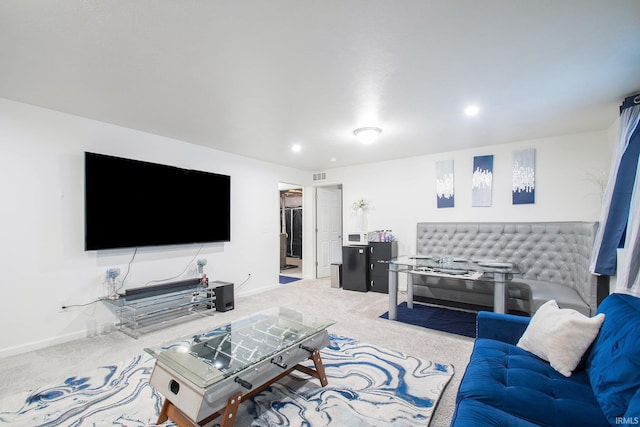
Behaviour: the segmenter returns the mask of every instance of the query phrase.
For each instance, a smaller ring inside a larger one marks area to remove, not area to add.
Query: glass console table
[[[407,293],[407,305],[408,309],[413,309],[413,275],[423,275],[445,277],[468,280],[480,280],[494,283],[494,312],[501,313],[506,313],[507,289],[508,282],[513,279],[513,275],[519,269],[511,263],[492,260],[469,260],[452,257],[435,257],[419,255],[412,256],[402,256],[387,261],[389,265],[389,310],[388,319],[397,320],[397,307],[398,273],[404,273],[408,274]]]
[[[157,359],[149,382],[165,397],[158,424],[170,419],[179,426],[195,426],[207,424],[222,415],[221,426],[225,427],[233,425],[239,404],[295,370],[301,371],[318,379],[323,387],[327,381],[319,351],[330,343],[327,328],[336,322],[315,318],[293,310],[282,308],[273,308],[210,330],[177,339],[171,343],[144,349]],[[299,364],[308,359],[313,361],[315,370]]]
[[[120,296],[115,299],[107,299],[103,300],[118,318],[117,326],[124,333],[134,338],[139,338],[141,331],[148,329],[169,321],[174,321],[185,316],[197,314],[204,315],[213,315],[215,311],[215,295],[213,289],[201,288],[203,289],[194,288],[148,297],[134,297]]]

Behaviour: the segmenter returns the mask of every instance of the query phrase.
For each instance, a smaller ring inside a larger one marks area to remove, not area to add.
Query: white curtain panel
[[[603,238],[606,223],[608,216],[619,167],[622,157],[629,144],[630,139],[640,120],[640,107],[637,106],[624,109],[620,118],[620,128],[619,137],[611,167],[607,185],[603,198],[600,220],[598,229],[596,234],[592,256],[590,267],[590,271],[595,274],[595,269]],[[631,247],[631,241],[626,239],[627,247]],[[632,200],[631,205],[631,212],[634,212],[634,203]],[[640,202],[636,202],[635,209],[637,209]],[[634,184],[638,185],[637,178]]]

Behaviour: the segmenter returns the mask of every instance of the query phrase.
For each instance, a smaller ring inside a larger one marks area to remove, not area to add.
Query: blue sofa
[[[601,426],[640,425],[640,298],[614,293],[604,299],[597,311],[606,315],[596,338],[571,376],[566,377],[554,370],[550,364],[516,345],[531,318],[490,312],[479,312],[477,323],[477,339],[457,394],[451,426]]]

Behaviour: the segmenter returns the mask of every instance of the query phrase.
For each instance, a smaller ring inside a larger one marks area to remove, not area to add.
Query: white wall
[[[83,251],[83,151],[91,151],[226,174],[232,177],[232,239],[230,243],[205,245],[197,257],[208,259],[206,271],[211,278],[235,282],[237,294],[256,292],[277,285],[279,260],[279,202],[278,181],[304,185],[304,207],[303,268],[305,277],[313,277],[315,256],[314,227],[315,216],[314,195],[311,173],[257,161],[158,136],[10,101],[0,99],[0,246],[1,288],[0,311],[0,357],[96,333],[114,321],[110,312],[100,303],[59,312],[60,300],[70,304],[83,304],[105,295],[105,272],[108,267],[119,267],[124,275],[134,250]],[[415,253],[416,223],[422,221],[550,221],[557,220],[594,221],[599,219],[601,188],[609,169],[618,124],[613,124],[608,130],[521,142],[330,170],[321,185],[342,184],[345,210],[343,220],[345,232],[354,219],[350,204],[361,197],[369,200],[368,229],[392,229],[398,240],[400,254]],[[131,267],[126,287],[142,286],[149,281],[175,276],[188,266],[186,277],[195,277],[196,265],[190,264],[200,245],[139,249]],[[536,148],[536,204],[516,206],[511,204],[511,166],[513,150]],[[473,156],[494,154],[493,206],[489,207],[470,207]],[[435,161],[447,159],[455,160],[456,207],[437,210],[435,191]],[[115,199],[113,209],[123,209]],[[250,272],[252,278],[242,286]]]
[[[181,278],[197,277],[194,255],[208,260],[205,272],[212,278],[236,283],[236,294],[259,291],[278,284],[279,262],[279,199],[278,182],[308,183],[311,174],[299,170],[277,166],[171,139],[6,100],[0,99],[0,234],[1,297],[0,302],[0,357],[96,333],[113,324],[114,318],[101,302],[80,308],[59,309],[62,300],[67,304],[84,304],[106,295],[105,274],[108,267],[120,267],[123,276],[133,255],[133,249],[84,252],[83,228],[84,150],[231,175],[232,238],[230,243],[177,246],[139,249],[131,265],[126,287],[144,286],[149,281],[173,277],[188,269]],[[128,209],[118,203],[115,188],[115,201],[107,209]]]
[[[608,130],[483,147],[479,149],[465,150],[329,170],[325,184],[343,183],[345,233],[355,220],[355,214],[350,208],[352,203],[362,197],[371,203],[367,214],[368,230],[391,229],[398,240],[400,254],[415,254],[416,236],[416,223],[424,221],[456,221],[461,222],[484,221],[595,221],[599,219],[602,188],[607,176],[613,151],[613,131]],[[511,174],[513,150],[536,148],[536,204],[526,205],[513,205],[511,199]],[[474,156],[494,154],[494,187],[491,207],[471,207],[471,181]],[[455,208],[438,209],[436,204],[435,171],[436,161],[454,159],[455,181]],[[381,139],[375,143],[383,144],[385,140]]]

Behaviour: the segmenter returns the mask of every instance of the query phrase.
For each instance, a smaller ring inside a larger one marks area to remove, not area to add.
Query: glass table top
[[[493,259],[469,259],[443,255],[434,256],[424,255],[406,255],[391,259],[388,263],[403,271],[423,272],[441,272],[451,274],[471,272],[504,273],[518,273],[518,266],[508,262],[504,262]]]
[[[335,324],[333,320],[321,319],[286,308],[275,307],[212,329],[177,339],[170,343],[144,349],[158,360],[199,387],[205,388],[280,352]]]

